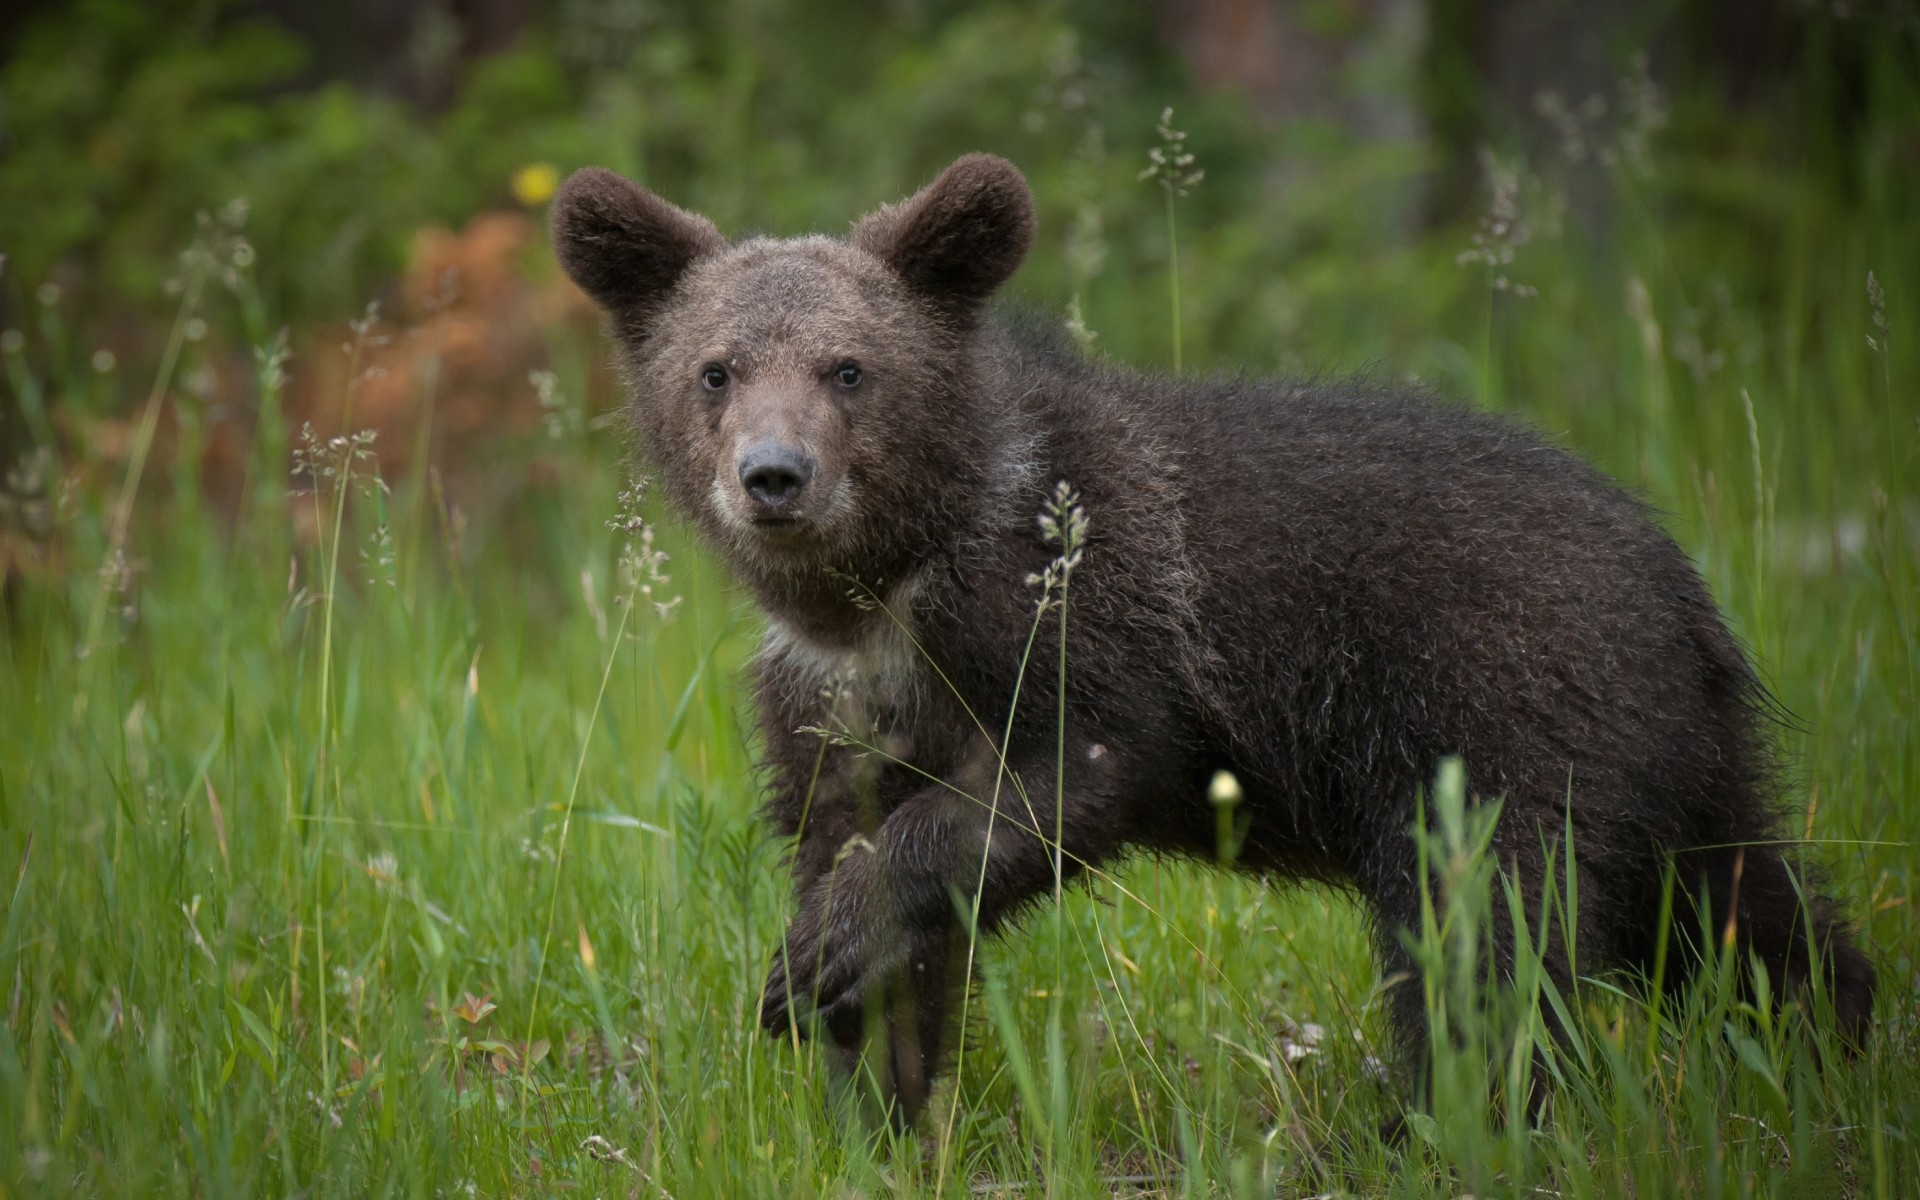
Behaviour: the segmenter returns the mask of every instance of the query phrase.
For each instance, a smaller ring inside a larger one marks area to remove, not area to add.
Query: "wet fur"
[[[1017,172],[998,159],[969,155],[918,196],[867,217],[848,238],[722,243],[709,225],[605,171],[574,176],[555,205],[560,261],[609,312],[633,383],[640,442],[674,506],[725,556],[768,614],[769,631],[753,673],[773,827],[792,840],[797,911],[761,1004],[770,1030],[812,1016],[851,1057],[862,1045],[863,1007],[886,1029],[879,1072],[908,1117],[924,1102],[945,1050],[964,940],[956,910],[977,900],[982,928],[999,930],[1055,886],[1051,836],[1057,731],[1054,671],[1021,667],[1038,596],[1027,580],[1057,554],[1034,522],[1058,480],[1077,487],[1092,525],[1070,598],[1064,827],[1068,874],[1137,849],[1212,860],[1217,826],[1205,789],[1215,770],[1232,770],[1246,791],[1242,870],[1350,887],[1369,905],[1388,972],[1413,970],[1397,933],[1419,921],[1414,799],[1444,755],[1463,756],[1474,792],[1505,798],[1494,851],[1529,886],[1570,819],[1580,865],[1579,964],[1551,961],[1550,970],[1650,969],[1667,864],[1718,929],[1726,921],[1789,994],[1820,972],[1844,1031],[1857,1044],[1870,1023],[1874,973],[1835,911],[1779,849],[1781,793],[1764,691],[1693,566],[1642,504],[1589,466],[1512,421],[1366,380],[1170,379],[1087,361],[1037,325],[983,316],[984,301],[1018,264],[1033,236],[1031,201]],[[725,454],[746,427],[777,428],[817,452],[836,491],[804,538],[769,540],[730,511]],[[739,366],[741,390],[718,408],[690,383],[697,363],[716,354]],[[873,386],[844,396],[809,380],[847,354],[860,359]],[[1409,1046],[1426,1036],[1418,985],[1394,989],[1393,1016]],[[1055,662],[1059,622],[1042,620],[1031,662]],[[1697,959],[1682,918],[1676,985]]]

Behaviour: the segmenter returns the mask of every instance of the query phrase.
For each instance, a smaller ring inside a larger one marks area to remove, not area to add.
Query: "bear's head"
[[[571,278],[607,313],[625,359],[642,448],[675,508],[698,525],[756,583],[838,567],[873,581],[937,550],[976,503],[1007,416],[989,410],[971,351],[985,301],[1018,269],[1036,229],[1032,197],[1021,174],[1003,159],[975,153],[958,159],[920,193],[861,218],[844,240],[817,236],[728,242],[709,220],[676,207],[611,171],[589,167],[570,176],[554,202],[551,225],[558,259]]]

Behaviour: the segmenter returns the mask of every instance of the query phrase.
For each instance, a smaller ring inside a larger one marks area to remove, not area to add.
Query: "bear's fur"
[[[579,171],[562,188],[551,218],[560,263],[609,314],[632,383],[639,440],[673,507],[698,527],[757,597],[769,624],[754,672],[773,826],[793,841],[798,911],[766,985],[760,1016],[771,1030],[814,1017],[849,1054],[860,1048],[863,1004],[885,1018],[882,1076],[908,1117],[925,1099],[945,1043],[969,907],[991,931],[1055,888],[1054,823],[1059,820],[1068,877],[1134,849],[1214,859],[1218,827],[1207,784],[1223,768],[1243,785],[1241,869],[1350,887],[1371,907],[1386,967],[1412,969],[1398,932],[1419,922],[1416,798],[1444,756],[1462,756],[1474,792],[1503,798],[1494,851],[1530,887],[1570,821],[1579,865],[1579,965],[1553,959],[1552,971],[1649,968],[1666,869],[1791,993],[1818,972],[1845,1032],[1857,1044],[1870,1023],[1874,973],[1825,898],[1799,891],[1782,854],[1766,695],[1696,571],[1641,503],[1586,464],[1511,421],[1372,382],[1162,378],[1085,360],[1051,335],[985,314],[985,302],[1022,262],[1035,230],[1026,182],[1002,159],[970,154],[913,197],[860,220],[847,238],[726,241],[713,226],[606,170]],[[1068,591],[1064,793],[1056,803],[1058,606],[1037,617],[1035,582],[1063,550],[1035,521],[1063,480],[1077,490],[1089,527]],[[1411,1045],[1425,1036],[1420,987],[1395,988],[1393,1015]]]

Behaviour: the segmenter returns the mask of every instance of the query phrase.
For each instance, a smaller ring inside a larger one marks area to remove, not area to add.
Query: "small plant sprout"
[[[116,546],[111,549],[98,571],[98,575],[103,595],[108,596],[108,607],[122,622],[122,635],[137,622],[139,614],[137,591],[139,578],[147,568],[146,560],[130,557],[122,546]]]
[[[1176,200],[1186,195],[1204,179],[1204,170],[1197,167],[1195,155],[1185,147],[1187,133],[1172,127],[1173,108],[1165,107],[1156,126],[1161,142],[1148,150],[1149,164],[1138,176],[1139,180],[1157,182],[1164,192],[1168,239],[1168,264],[1171,316],[1173,369],[1177,372],[1182,368],[1182,351],[1176,210]]]
[[[383,516],[368,535],[365,545],[359,549],[363,574],[369,582],[397,589],[397,551],[390,524]]]
[[[1544,89],[1534,95],[1533,106],[1535,113],[1548,122],[1559,136],[1561,154],[1570,163],[1583,163],[1594,157],[1593,138],[1590,127],[1605,115],[1606,100],[1599,94],[1590,95],[1577,106],[1571,106],[1557,89]]]
[[[383,889],[396,886],[400,882],[397,856],[389,851],[382,851],[370,855],[366,858],[363,868],[367,876]]]
[[[615,603],[624,608],[638,598],[650,603],[661,620],[668,620],[683,599],[680,595],[664,596],[663,591],[672,579],[664,570],[670,555],[655,546],[655,529],[641,512],[649,480],[641,476],[620,493],[617,515],[608,523],[608,528],[625,537],[616,564],[618,583]]]
[[[352,337],[341,344],[341,351],[348,360],[348,379],[342,395],[341,427],[350,427],[352,423],[353,403],[361,384],[385,374],[385,369],[377,366],[362,367],[367,351],[384,346],[391,340],[387,335],[374,332],[379,326],[379,300],[370,300],[361,317],[347,323]]]
[[[1872,323],[1878,334],[1866,334],[1866,345],[1881,359],[1883,396],[1887,411],[1889,452],[1897,454],[1902,439],[1898,437],[1891,383],[1890,352],[1890,324],[1887,312],[1885,289],[1873,271],[1868,270],[1866,284]]]
[[[1533,285],[1516,282],[1509,272],[1520,248],[1532,239],[1535,227],[1520,203],[1525,165],[1521,160],[1503,160],[1488,147],[1482,147],[1478,156],[1490,195],[1489,205],[1471,237],[1470,244],[1456,254],[1456,262],[1463,266],[1484,265],[1489,283],[1486,298],[1481,361],[1481,396],[1489,402],[1495,400],[1497,383],[1494,358],[1495,301],[1498,294],[1507,293],[1520,298],[1530,298],[1539,294]]]
[[[1065,946],[1060,934],[1061,910],[1058,903],[1064,891],[1064,817],[1068,656],[1067,598],[1071,577],[1081,560],[1089,523],[1078,494],[1067,480],[1061,479],[1036,519],[1045,543],[1059,547],[1059,552],[1043,571],[1029,576],[1027,583],[1041,588],[1037,618],[1053,606],[1059,613],[1056,707],[1055,817],[1053,839],[1055,919],[1057,946]],[[1063,963],[1056,960],[1056,978],[1062,977]]]
[[[303,423],[299,444],[292,449],[293,475],[310,480],[315,505],[332,504],[333,559],[337,559],[337,545],[343,525],[347,492],[355,486],[375,505],[375,524],[358,552],[363,577],[371,583],[397,589],[398,576],[397,549],[386,504],[391,491],[382,475],[374,449],[378,431],[370,428],[321,440],[309,423]],[[277,388],[284,356],[284,337],[264,352],[256,348],[257,375]]]
[[[1873,325],[1878,331],[1878,335],[1868,334],[1865,339],[1869,349],[1877,354],[1881,360],[1884,391],[1890,414],[1892,409],[1890,366],[1890,325],[1887,313],[1885,291],[1873,271],[1869,270],[1867,276],[1867,293],[1870,305]]]
[[[1069,576],[1081,560],[1088,524],[1088,520],[1078,494],[1066,480],[1061,480],[1036,519],[1044,540],[1049,544],[1060,547],[1060,551],[1044,570],[1028,575],[1027,585],[1041,588],[1040,606],[1043,610],[1051,604],[1063,605]]]
[[[270,343],[254,346],[255,380],[263,394],[270,393],[276,397],[284,386],[286,378],[284,369],[291,356],[287,329],[282,327]]]
[[[158,428],[163,403],[172,383],[190,323],[197,319],[202,292],[209,276],[219,274],[230,261],[230,245],[237,232],[223,209],[221,221],[199,213],[195,239],[179,256],[183,270],[163,284],[164,293],[180,299],[160,362],[133,435],[127,468],[109,516],[103,563],[124,551],[131,529],[136,499]],[[85,639],[76,648],[76,657],[86,659],[97,644],[111,597],[102,574],[103,587],[96,592]],[[58,286],[49,282],[36,293],[48,315],[61,296]],[[76,712],[85,705],[85,694],[75,696]]]
[[[1068,192],[1073,212],[1066,231],[1064,252],[1073,290],[1068,303],[1066,328],[1083,353],[1091,353],[1098,334],[1089,327],[1085,319],[1082,296],[1102,270],[1110,248],[1105,239],[1098,169],[1106,157],[1101,127],[1097,124],[1090,124],[1069,164]]]
[[[559,440],[571,434],[578,434],[584,427],[583,415],[578,404],[572,402],[559,385],[558,377],[550,371],[536,369],[530,372],[528,377],[536,392],[536,398],[541,408],[543,425],[550,439]]]
[[[1069,300],[1064,324],[1068,333],[1082,352],[1090,354],[1099,333],[1089,327],[1084,316],[1080,295],[1076,293]]]
[[[373,472],[362,470],[357,464],[371,460],[378,430],[364,429],[348,435],[337,435],[322,440],[309,423],[303,423],[300,444],[292,450],[293,476],[310,478],[317,490],[343,488],[357,478],[373,478]]]
[[[1621,116],[1612,145],[1602,148],[1601,160],[1605,165],[1617,165],[1634,174],[1645,174],[1649,168],[1652,139],[1668,123],[1668,112],[1664,93],[1652,78],[1647,54],[1642,50],[1632,56],[1628,72],[1616,82],[1617,101]]]
[[[1489,207],[1481,218],[1468,246],[1456,254],[1456,262],[1462,265],[1482,264],[1489,268],[1491,290],[1528,298],[1537,295],[1537,288],[1514,282],[1506,271],[1514,262],[1519,249],[1531,240],[1534,230],[1521,207],[1522,165],[1519,160],[1503,160],[1489,148],[1483,147],[1480,152],[1481,167],[1490,193]]]
[[[252,348],[253,366],[253,381],[262,433],[264,460],[277,466],[285,452],[285,435],[282,420],[281,401],[287,379],[286,366],[292,357],[288,329],[282,325],[270,338],[263,334]],[[263,488],[270,488],[271,472],[263,472]]]
[[[0,545],[4,545],[8,534],[17,532],[30,544],[37,543],[52,534],[55,523],[55,504],[51,496],[55,462],[52,448],[42,445],[26,453],[6,469],[0,488]]]
[[[1570,163],[1594,162],[1606,169],[1617,168],[1631,175],[1644,175],[1649,171],[1653,137],[1667,125],[1668,114],[1664,94],[1651,75],[1646,54],[1634,54],[1626,74],[1615,81],[1615,97],[1611,105],[1606,97],[1596,92],[1574,106],[1556,89],[1545,89],[1534,95],[1533,108],[1559,135],[1561,155]],[[1616,116],[1609,129],[1606,125],[1610,110]]]
[[[1877,339],[1873,334],[1866,335],[1866,342],[1869,348],[1882,356],[1883,361],[1888,351],[1887,337],[1890,328],[1886,313],[1886,301],[1884,289],[1873,271],[1868,270],[1866,284],[1874,327],[1880,331]]]
[[[1241,833],[1236,827],[1237,811],[1246,797],[1241,783],[1231,771],[1222,769],[1214,772],[1208,787],[1208,799],[1216,813],[1217,859],[1221,865],[1229,865],[1237,858]]]

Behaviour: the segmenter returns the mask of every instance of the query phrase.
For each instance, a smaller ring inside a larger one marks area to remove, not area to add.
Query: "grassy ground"
[[[1531,418],[1653,497],[1702,568],[1799,726],[1782,732],[1810,851],[1863,926],[1882,971],[1881,1030],[1865,1059],[1819,1066],[1821,1040],[1712,986],[1657,1013],[1604,979],[1562,998],[1524,989],[1484,1020],[1444,971],[1435,1007],[1465,1035],[1508,1050],[1557,1003],[1583,1031],[1552,1063],[1565,1078],[1539,1127],[1490,1119],[1484,1054],[1443,1062],[1434,1111],[1394,1150],[1374,1135],[1393,1107],[1366,926],[1346,898],[1143,861],[1122,867],[984,955],[962,1066],[915,1135],[872,1133],[816,1055],[762,1037],[751,1011],[786,908],[778,850],[759,829],[737,672],[757,618],[670,524],[651,543],[615,515],[622,477],[610,439],[564,422],[523,449],[560,466],[504,520],[460,531],[421,471],[379,486],[357,443],[309,446],[276,425],[273,371],[252,392],[264,416],[238,517],[205,506],[191,468],[102,452],[72,446],[43,484],[17,472],[11,494],[46,499],[58,563],[7,588],[0,612],[0,997],[0,1195],[882,1195],[1911,1195],[1920,1182],[1914,887],[1920,868],[1920,585],[1915,380],[1920,238],[1871,194],[1673,218],[1622,172],[1605,246],[1539,238],[1512,262],[1456,263],[1464,233],[1347,262],[1337,301],[1293,317],[1294,338],[1326,361],[1412,372]],[[1234,247],[1185,230],[1186,363],[1270,369],[1209,339],[1235,271]],[[1086,311],[1115,353],[1162,360],[1168,294],[1157,287],[1090,283]],[[15,404],[53,430],[66,392],[17,344],[7,359]],[[212,279],[232,247],[213,235],[187,273],[173,348],[194,316],[231,302]],[[1434,843],[1449,896],[1472,897],[1471,821]],[[1474,912],[1441,905],[1425,950],[1454,962]],[[582,378],[598,348],[556,344],[562,378]],[[136,367],[158,396],[179,374],[172,353]],[[1667,180],[1710,200],[1724,180]]]

